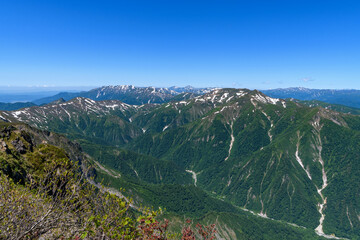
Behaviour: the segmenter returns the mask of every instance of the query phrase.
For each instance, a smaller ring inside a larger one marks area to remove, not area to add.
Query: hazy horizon
[[[0,95],[9,94],[37,93],[52,92],[50,93],[59,92],[73,92],[88,91],[93,89],[100,88],[106,86],[114,86],[131,85],[142,88],[148,87],[163,88],[179,87],[181,88],[189,86],[196,88],[238,88],[236,89],[242,88],[254,90],[254,89],[261,90],[285,89],[294,88],[314,89],[321,90],[360,90],[355,88],[313,88],[301,86],[278,87],[258,88],[252,88],[244,86],[243,87],[227,86],[204,86],[182,85],[161,86],[149,85],[122,84],[117,84],[113,85],[109,85],[87,86],[0,86]]]

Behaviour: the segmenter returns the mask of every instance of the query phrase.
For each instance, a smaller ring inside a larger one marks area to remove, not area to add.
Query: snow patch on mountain
[[[309,171],[305,168],[303,163],[300,157],[299,156],[299,151],[300,141],[301,139],[300,132],[297,132],[298,136],[298,141],[296,145],[296,149],[295,156],[297,161],[302,168],[306,173],[309,179],[312,180],[312,178]]]
[[[195,171],[189,170],[187,170],[185,171],[192,174],[192,177],[194,181],[194,186],[197,186],[197,173],[193,172]]]
[[[228,160],[228,159],[230,156],[233,145],[233,144],[235,140],[233,133],[233,121],[230,125],[230,131],[231,129],[230,133],[230,137],[231,137],[228,153],[228,155],[225,159],[225,161]]]
[[[270,103],[271,104],[275,105],[281,100],[276,98],[271,98],[267,96],[259,94],[260,93],[258,93],[254,95],[253,94],[252,99],[258,102],[260,102],[266,104]]]

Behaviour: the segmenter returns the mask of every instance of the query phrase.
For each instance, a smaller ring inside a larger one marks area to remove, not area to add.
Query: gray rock
[[[4,152],[8,149],[7,145],[5,141],[0,140],[0,151]]]
[[[20,152],[18,153],[22,154],[26,153],[27,150],[25,145],[24,144],[20,139],[16,139],[16,140],[11,141],[12,146],[13,145],[17,152]]]

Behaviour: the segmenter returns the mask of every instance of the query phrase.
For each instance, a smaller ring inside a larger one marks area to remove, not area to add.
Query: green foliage
[[[186,218],[190,217],[194,219],[194,223],[200,223],[205,225],[216,223],[217,233],[225,239],[326,239],[316,235],[313,230],[300,227],[294,227],[288,224],[282,222],[265,219],[251,214],[240,209],[235,208],[231,205],[221,200],[213,198],[198,188],[191,186],[169,185],[159,185],[132,183],[128,181],[120,179],[116,179],[106,174],[100,173],[97,178],[104,179],[104,184],[110,184],[114,187],[119,186],[126,186],[126,189],[132,189],[131,194],[142,198],[142,202],[154,206],[160,206],[166,210],[165,215],[160,217],[170,219],[169,226],[169,232],[180,232]],[[297,205],[300,201],[295,203]]]
[[[98,172],[97,181],[102,180],[105,186],[109,186],[115,189],[121,186],[132,190],[126,194],[133,196],[135,200],[139,200],[135,204],[139,205],[143,203],[148,206],[160,207],[168,212],[172,212],[180,214],[184,214],[190,217],[200,216],[211,211],[226,211],[230,212],[235,211],[235,208],[230,204],[211,197],[202,190],[191,185],[165,184],[150,184],[142,182],[134,182],[121,178],[114,178],[105,173]],[[140,196],[141,200],[138,199]]]
[[[325,231],[336,233],[340,232],[349,238],[356,236],[360,236],[360,223],[356,214],[357,211],[360,207],[360,190],[358,185],[360,181],[360,132],[342,127],[328,120],[323,121],[324,126],[322,130],[323,138],[323,158],[326,164],[326,170],[329,177],[329,186],[324,190],[327,197],[327,206],[325,210],[326,217],[325,220]]]
[[[83,141],[81,145],[86,152],[95,160],[99,163],[105,166],[115,170],[121,174],[133,179],[135,181],[143,181],[149,183],[174,183],[185,184],[192,183],[191,176],[182,168],[172,161],[162,160],[146,155],[124,149],[120,149],[108,146],[98,145]]]
[[[67,119],[63,121],[55,118],[51,120],[48,130],[60,133],[66,134],[69,138],[74,139],[83,139],[97,143],[102,144],[123,145],[129,141],[134,137],[140,133],[140,129],[130,125],[125,117],[120,113],[114,113],[114,115],[106,116],[99,116],[95,114],[88,114],[90,115],[83,114],[79,115],[77,119],[71,121]]]
[[[98,239],[102,237],[113,239],[129,239],[148,238],[140,231],[143,224],[137,221],[135,216],[129,209],[130,204],[123,199],[107,192],[103,193],[86,181],[79,168],[69,158],[63,149],[45,143],[37,145],[32,142],[35,137],[39,137],[23,131],[18,130],[24,126],[7,126],[1,131],[2,139],[1,160],[3,164],[0,170],[0,239],[33,239],[41,237],[48,239],[77,239],[81,238],[88,239]],[[21,170],[7,171],[11,166]],[[24,169],[20,179],[16,173]],[[148,212],[144,212],[144,218],[148,218]],[[156,213],[152,212],[151,217],[155,217]]]
[[[206,225],[215,222],[216,224],[216,232],[219,237],[223,239],[255,240],[259,239],[270,240],[276,240],[280,239],[289,240],[300,240],[306,239],[311,240],[320,239],[325,240],[326,238],[318,236],[311,230],[300,227],[293,226],[280,221],[273,221],[256,216],[255,216],[248,212],[242,211],[238,212],[211,212],[201,217],[194,218],[193,223],[194,225],[198,223]],[[174,214],[165,214],[164,218],[171,219],[169,226],[169,231],[178,232],[182,227],[184,223],[184,219],[183,216]]]

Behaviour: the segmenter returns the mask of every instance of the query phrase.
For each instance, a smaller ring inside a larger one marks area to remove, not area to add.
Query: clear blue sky
[[[274,0],[223,1],[169,0],[164,1],[148,0],[144,1],[72,0],[0,0],[0,86],[99,86],[103,85],[132,84],[138,86],[152,86],[191,85],[196,86],[239,87],[264,89],[282,87],[300,86],[312,88],[353,88],[360,89],[360,1],[334,0],[323,0],[301,1],[291,0],[278,1]]]

